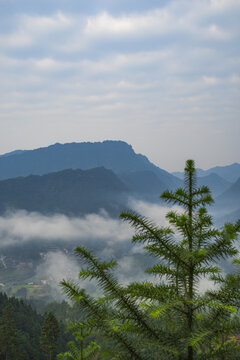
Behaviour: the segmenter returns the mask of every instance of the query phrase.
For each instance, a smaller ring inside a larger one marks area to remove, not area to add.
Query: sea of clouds
[[[35,266],[36,277],[40,280],[46,280],[52,289],[52,295],[57,299],[62,299],[62,292],[59,284],[62,279],[70,279],[78,281],[78,274],[83,264],[73,251],[76,246],[84,246],[92,251],[99,259],[108,260],[112,259],[117,261],[118,265],[115,273],[121,283],[125,285],[130,282],[135,281],[142,281],[150,279],[149,275],[145,274],[144,270],[156,261],[148,256],[140,244],[132,244],[131,239],[134,233],[134,229],[127,222],[111,217],[103,210],[96,214],[91,214],[81,217],[71,217],[61,214],[56,214],[49,216],[34,212],[21,211],[10,212],[0,217],[0,254],[4,255],[6,248],[10,246],[12,248],[17,247],[18,251],[25,251],[25,247],[30,244],[37,247],[44,243],[45,249],[41,256],[41,261]],[[139,200],[131,199],[128,204],[132,211],[145,217],[151,219],[152,222],[161,226],[167,226],[166,214],[169,210],[169,208]],[[97,292],[96,284],[81,280],[81,286],[86,287],[92,294]],[[201,281],[200,287],[204,290],[210,286],[209,280],[205,279]],[[175,206],[171,210],[180,211],[179,207]]]

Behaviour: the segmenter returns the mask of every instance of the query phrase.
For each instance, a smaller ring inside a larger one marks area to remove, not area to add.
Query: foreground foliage
[[[188,360],[199,359],[240,359],[240,349],[236,340],[236,334],[240,334],[239,307],[239,292],[236,296],[238,303],[223,295],[233,285],[228,277],[225,281],[217,264],[222,259],[235,256],[237,251],[234,245],[239,229],[239,224],[227,224],[220,230],[213,227],[212,219],[205,208],[213,202],[209,189],[205,186],[198,188],[194,164],[193,160],[187,160],[185,171],[185,186],[173,192],[166,191],[160,197],[168,203],[180,206],[182,211],[169,211],[166,217],[169,222],[169,227],[158,227],[147,219],[134,213],[124,212],[119,217],[129,223],[137,230],[132,242],[143,244],[145,251],[156,259],[155,265],[145,271],[149,274],[156,277],[157,281],[133,283],[126,287],[121,285],[112,271],[116,265],[115,261],[102,262],[84,247],[77,247],[76,253],[86,265],[79,274],[80,279],[95,279],[105,295],[99,299],[92,298],[76,283],[62,280],[62,286],[67,295],[74,301],[78,303],[83,312],[87,313],[89,320],[94,328],[112,339],[114,352],[110,359],[137,359],[141,360],[168,359]],[[222,281],[222,285],[218,291],[203,294],[199,289],[201,279],[211,277],[216,283]],[[239,276],[236,280],[239,286]]]
[[[70,341],[68,344],[69,349],[67,352],[59,354],[56,359],[63,360],[98,360],[100,351],[100,346],[95,343],[97,342],[92,341],[87,344],[86,343],[91,333],[91,332],[87,323],[80,323],[74,324],[67,328],[74,330],[73,334],[75,338],[75,341]]]

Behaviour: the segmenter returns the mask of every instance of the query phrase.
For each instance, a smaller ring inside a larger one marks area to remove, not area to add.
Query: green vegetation
[[[16,269],[9,269],[6,271],[1,271],[1,282],[15,282],[17,278],[22,284],[25,280],[25,282],[34,275],[32,269],[20,269],[22,270]]]
[[[59,333],[60,331],[58,322],[54,315],[50,312],[46,314],[46,315],[42,326],[40,340],[40,346],[42,350],[45,355],[47,360],[51,360],[54,359],[57,352],[58,347],[58,343]]]
[[[85,323],[80,323],[69,326],[69,330],[70,329],[74,330],[73,334],[75,338],[75,341],[70,341],[68,344],[69,350],[63,354],[59,354],[57,358],[60,360],[96,360],[99,358],[100,352],[100,346],[95,343],[97,342],[92,341],[87,345],[85,345],[86,341],[89,337],[91,333],[90,328],[89,330],[89,325]]]
[[[3,308],[1,323],[0,332],[0,354],[6,359],[11,360],[15,360],[16,358],[17,350],[17,346],[16,333],[17,331],[10,307],[8,306],[7,306]]]
[[[13,297],[7,297],[7,295],[0,292],[0,360],[5,360],[7,355],[7,359],[22,360],[44,360],[45,358],[40,346],[41,329],[44,321],[44,316],[39,314],[25,301],[17,299]],[[60,318],[58,321],[59,325],[59,335],[57,352],[65,351],[67,347],[67,344],[72,338],[71,334],[65,330],[65,326]],[[67,307],[65,302],[63,305],[59,304],[59,308]],[[74,321],[76,320],[74,316],[69,315],[70,319]],[[67,305],[69,314],[71,314],[71,307]],[[42,313],[46,313],[47,309],[42,308]],[[77,310],[73,310],[73,314],[75,314]]]
[[[38,285],[40,284],[32,285],[28,285],[21,284],[17,285],[5,286],[4,288],[5,292],[9,295],[18,297],[23,298],[37,298],[43,296],[47,296],[49,295],[47,291],[48,290],[49,290],[46,285]]]
[[[2,352],[7,350],[8,352],[12,348],[17,353],[14,355],[10,355],[16,360],[28,360],[32,359],[39,360],[43,360],[39,346],[39,339],[43,317],[38,314],[27,304],[22,301],[15,298],[9,298],[4,294],[0,293],[0,301],[1,337],[3,344],[12,344],[11,346],[7,345],[7,349],[4,350],[4,346],[0,347]],[[1,360],[6,358],[6,352],[0,356]]]
[[[169,222],[169,227],[158,227],[149,220],[134,213],[123,212],[120,216],[123,220],[130,222],[136,231],[133,242],[143,244],[145,251],[156,259],[156,264],[152,268],[145,270],[149,274],[156,277],[156,281],[133,283],[126,287],[121,286],[112,271],[116,265],[115,261],[102,262],[84,247],[77,247],[76,253],[86,265],[79,274],[80,279],[93,279],[98,282],[104,294],[100,299],[94,299],[89,295],[74,282],[62,281],[63,289],[70,298],[79,305],[82,312],[86,313],[94,328],[104,334],[111,339],[115,354],[113,359],[137,359],[142,360],[153,359],[176,359],[180,360],[207,359],[240,359],[240,348],[236,341],[236,334],[240,334],[239,303],[234,303],[224,296],[226,288],[230,294],[235,282],[223,277],[221,270],[217,264],[219,260],[232,257],[237,255],[237,251],[234,245],[239,229],[239,224],[227,224],[220,230],[213,227],[212,219],[205,208],[213,202],[209,189],[205,186],[197,188],[196,173],[193,160],[188,160],[185,169],[185,186],[173,192],[166,191],[160,197],[168,203],[175,204],[181,207],[181,211],[169,211],[166,217]],[[216,282],[223,282],[219,291],[201,293],[200,280],[204,278],[212,278]],[[239,276],[236,280],[239,285]],[[239,293],[235,291],[236,298]]]

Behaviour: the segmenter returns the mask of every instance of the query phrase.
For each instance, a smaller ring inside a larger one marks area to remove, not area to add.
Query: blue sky
[[[206,168],[240,161],[240,22],[240,0],[127,0],[92,0],[86,1],[64,0],[0,0],[0,119],[1,123],[0,142],[0,154],[17,149],[30,149],[58,142],[87,141],[101,141],[105,139],[120,139],[132,144],[136,152],[145,154],[152,161],[164,169],[172,171],[182,169],[187,158],[195,158],[198,167]]]

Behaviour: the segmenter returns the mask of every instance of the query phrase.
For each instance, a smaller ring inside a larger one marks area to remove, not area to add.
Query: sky
[[[46,146],[58,142],[102,141],[108,139],[125,141],[132,145],[135,151],[145,155],[158,166],[169,171],[182,170],[186,159],[194,158],[197,166],[205,169],[218,165],[225,165],[240,161],[240,22],[240,0],[91,0],[87,1],[71,0],[0,0],[0,154],[19,149],[30,149]]]

